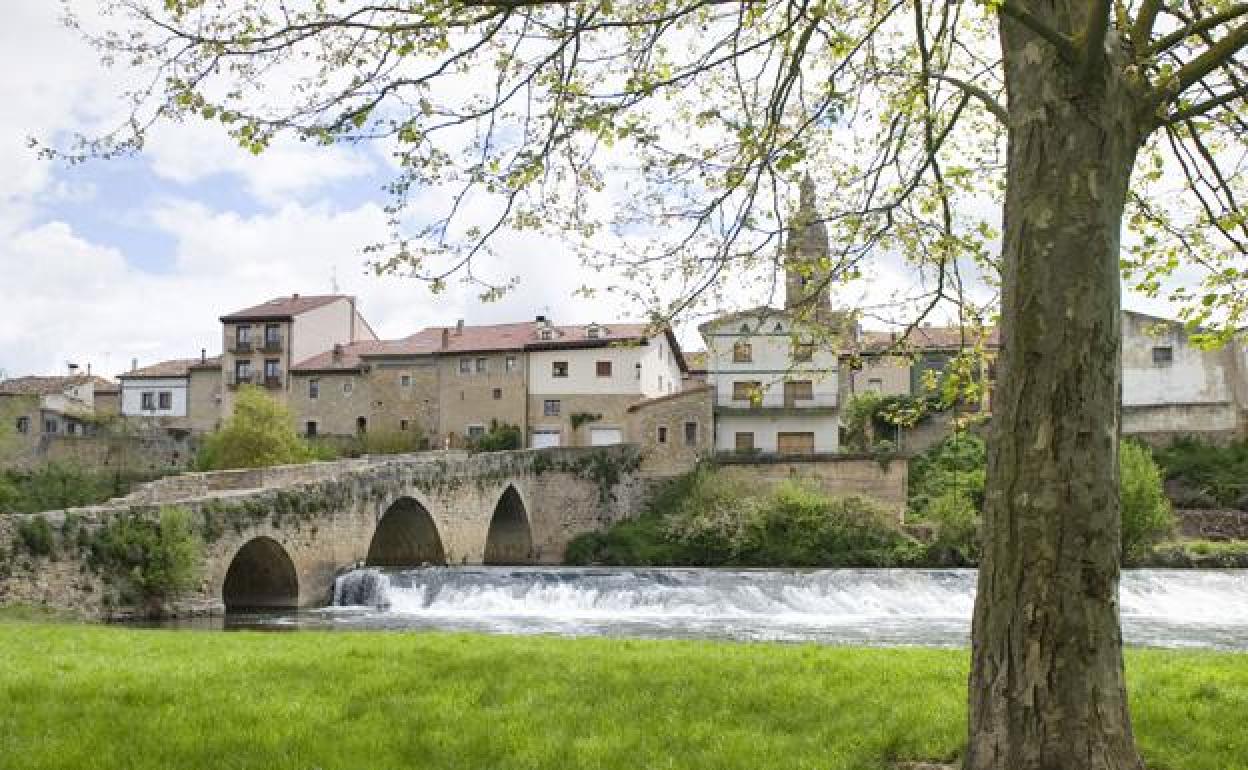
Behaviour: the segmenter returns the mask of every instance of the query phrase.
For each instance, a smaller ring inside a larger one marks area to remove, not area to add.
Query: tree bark
[[[1053,46],[1016,21],[1002,17],[1002,38],[1010,112],[1007,189],[1004,219],[1001,376],[994,403],[983,533],[984,545],[974,617],[967,770],[1141,770],[1127,707],[1118,608],[1119,554],[1118,464],[1120,377],[1120,298],[1119,241],[1125,194],[1142,136],[1140,106],[1113,55],[1089,72],[1061,59]]]

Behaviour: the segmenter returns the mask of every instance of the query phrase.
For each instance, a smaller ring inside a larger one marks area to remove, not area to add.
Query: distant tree
[[[1149,448],[1133,441],[1124,441],[1119,450],[1120,473],[1120,502],[1122,513],[1121,545],[1124,560],[1136,557],[1174,531],[1175,520],[1170,503],[1165,494],[1161,472]]]
[[[264,467],[276,465],[308,462],[314,459],[314,453],[307,443],[297,434],[290,410],[255,386],[242,386],[235,397],[233,413],[224,423],[220,429],[207,437],[200,451],[197,464],[203,470]]]

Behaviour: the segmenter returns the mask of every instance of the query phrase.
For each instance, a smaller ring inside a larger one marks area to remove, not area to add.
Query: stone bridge
[[[92,534],[125,517],[157,518],[162,506],[186,507],[203,542],[199,589],[178,601],[177,608],[190,611],[316,606],[330,602],[335,576],[356,564],[399,566],[430,564],[548,564],[561,562],[568,542],[579,534],[602,529],[638,510],[646,484],[635,475],[640,460],[636,447],[625,445],[599,448],[566,448],[490,453],[435,452],[262,469],[184,474],[146,484],[129,496],[98,506],[24,516],[0,516],[0,544],[14,543],[0,575],[0,603],[23,602],[70,608],[94,615],[117,614],[109,609],[127,604],[117,577],[91,563]],[[18,527],[41,516],[53,538],[50,553],[41,555],[23,547]]]

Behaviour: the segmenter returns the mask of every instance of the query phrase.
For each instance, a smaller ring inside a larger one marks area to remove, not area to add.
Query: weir
[[[787,641],[864,644],[961,646],[968,643],[976,579],[974,570],[730,570],[708,569],[490,568],[356,570],[337,579],[333,611],[301,617],[299,622],[316,627],[331,618],[337,628],[430,628],[495,632]],[[1124,633],[1128,644],[1248,650],[1248,574],[1231,571],[1177,570],[1129,570],[1124,573],[1120,592]]]

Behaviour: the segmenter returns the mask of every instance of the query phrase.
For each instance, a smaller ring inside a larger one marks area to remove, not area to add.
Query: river
[[[230,615],[224,621],[225,628],[387,630],[451,630],[495,633],[658,638],[691,638],[868,645],[958,646],[967,644],[975,586],[974,570],[848,569],[816,570],[742,570],[662,568],[465,568],[357,569],[338,578],[333,607],[298,612]],[[1127,570],[1121,582],[1120,601],[1125,641],[1130,645],[1248,650],[1248,570]]]

